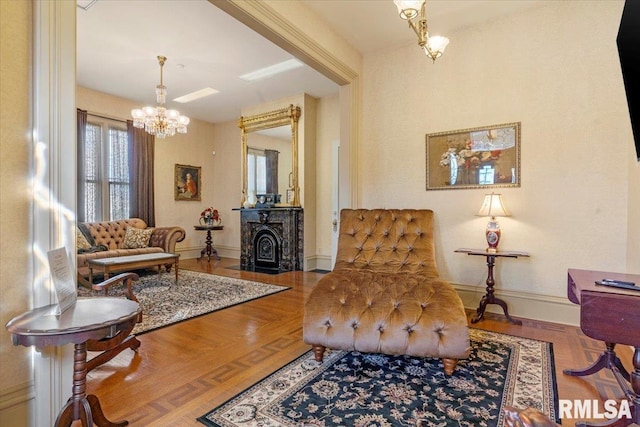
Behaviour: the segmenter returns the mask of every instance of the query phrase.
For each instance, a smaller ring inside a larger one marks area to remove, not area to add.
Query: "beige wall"
[[[435,132],[518,121],[522,123],[522,187],[498,190],[514,216],[498,220],[503,230],[502,249],[530,251],[531,259],[499,260],[496,273],[499,291],[555,297],[566,299],[566,276],[568,267],[640,273],[638,261],[638,184],[638,164],[630,159],[633,140],[615,42],[623,1],[552,1],[525,13],[490,21],[449,35],[451,42],[444,56],[433,64],[413,45],[365,55],[363,101],[363,139],[359,162],[362,178],[362,206],[432,208],[436,214],[438,264],[442,276],[459,284],[476,285],[476,301],[484,294],[485,259],[453,253],[458,247],[485,247],[484,232],[487,218],[474,217],[486,191],[481,189],[425,191],[425,134]],[[526,313],[526,307],[511,313],[545,319],[546,313]]]
[[[628,190],[628,220],[629,228],[627,234],[627,266],[626,271],[636,273],[640,272],[640,237],[640,207],[640,163],[637,159],[640,153],[636,153],[635,147],[630,145],[629,164],[628,168],[629,172],[627,180],[629,184]]]
[[[32,279],[31,250],[28,244],[30,235],[32,166],[29,159],[31,147],[30,92],[31,49],[32,45],[31,29],[32,7],[30,2],[2,1],[0,5],[0,118],[0,232],[1,238],[0,261],[0,358],[0,388],[2,392],[0,399],[0,425],[9,427],[27,425],[28,407],[22,404],[24,400],[30,399],[29,392],[33,378],[30,363],[31,348],[13,346],[4,325],[13,318],[31,307],[31,283]]]

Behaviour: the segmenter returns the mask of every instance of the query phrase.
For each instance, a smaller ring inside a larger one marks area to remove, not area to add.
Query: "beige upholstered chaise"
[[[442,360],[445,373],[452,374],[458,360],[469,356],[470,346],[467,319],[461,299],[451,284],[438,278],[433,237],[433,212],[429,210],[383,210],[345,209],[341,213],[337,258],[333,271],[322,277],[311,291],[304,308],[303,335],[304,341],[312,346],[316,360],[322,361],[325,348],[387,354],[438,358]]]

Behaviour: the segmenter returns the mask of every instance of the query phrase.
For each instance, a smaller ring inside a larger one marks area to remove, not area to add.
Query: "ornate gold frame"
[[[202,182],[201,171],[202,167],[198,166],[175,164],[174,177],[174,200],[179,201],[201,201],[201,188]],[[195,184],[196,194],[192,194],[186,190],[185,174],[190,174],[191,178]]]
[[[301,108],[290,104],[289,107],[261,114],[250,116],[241,116],[238,121],[238,126],[241,130],[242,156],[242,191],[241,206],[244,206],[247,196],[247,157],[248,151],[247,134],[261,130],[287,125],[291,125],[292,163],[292,180],[293,195],[290,206],[300,206],[299,198],[298,175],[298,122],[301,115]]]
[[[465,189],[485,188],[521,187],[520,143],[521,122],[502,124],[428,134],[426,136],[426,190]],[[490,163],[496,172],[496,178],[491,183],[479,181],[477,167]],[[506,141],[508,148],[490,148],[494,142],[498,145],[497,141]],[[466,146],[466,142],[473,146]]]

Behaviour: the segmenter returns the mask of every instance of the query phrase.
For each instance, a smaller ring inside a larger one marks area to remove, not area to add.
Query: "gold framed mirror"
[[[265,136],[266,131],[290,127],[290,132],[285,134],[290,137],[290,147],[287,143],[285,150],[291,150],[278,157],[291,158],[290,169],[276,167],[272,173],[265,171],[263,167],[259,169],[265,174],[264,180],[274,183],[274,187],[262,189],[264,193],[276,193],[278,205],[300,206],[298,179],[298,123],[301,113],[301,108],[290,104],[289,107],[251,116],[241,116],[238,121],[238,126],[241,130],[242,158],[242,190],[241,207],[247,207],[249,187],[254,191],[256,187],[253,182],[256,175],[254,170],[249,170],[248,163],[254,164],[254,156],[256,152],[265,151],[270,151],[278,153],[282,150],[274,146],[264,145],[259,148],[251,147],[248,140],[249,134]],[[283,202],[280,199],[282,189],[277,183],[284,179],[287,184]],[[275,174],[275,178],[266,175]],[[287,162],[280,162],[281,165]],[[250,176],[252,181],[250,186]]]

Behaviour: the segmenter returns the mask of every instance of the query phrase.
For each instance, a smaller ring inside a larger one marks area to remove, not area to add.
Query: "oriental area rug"
[[[268,284],[180,269],[177,286],[175,282],[175,276],[174,272],[160,274],[154,273],[140,275],[140,280],[133,285],[133,292],[142,307],[143,316],[142,323],[137,323],[131,334],[138,335],[188,319],[286,290],[291,288]],[[81,286],[78,290],[78,297],[99,297],[105,294],[93,292]],[[124,296],[123,285],[113,286],[109,291],[109,296]]]
[[[210,426],[238,427],[277,426],[296,427],[341,426],[492,427],[502,427],[504,423],[503,407],[510,406],[521,408],[535,407],[557,421],[557,393],[552,344],[546,342],[470,328],[472,352],[468,359],[460,360],[454,373],[447,377],[439,360],[434,359],[339,351],[327,351],[323,363],[316,362],[311,351],[296,359],[227,402],[198,418],[201,423]]]

